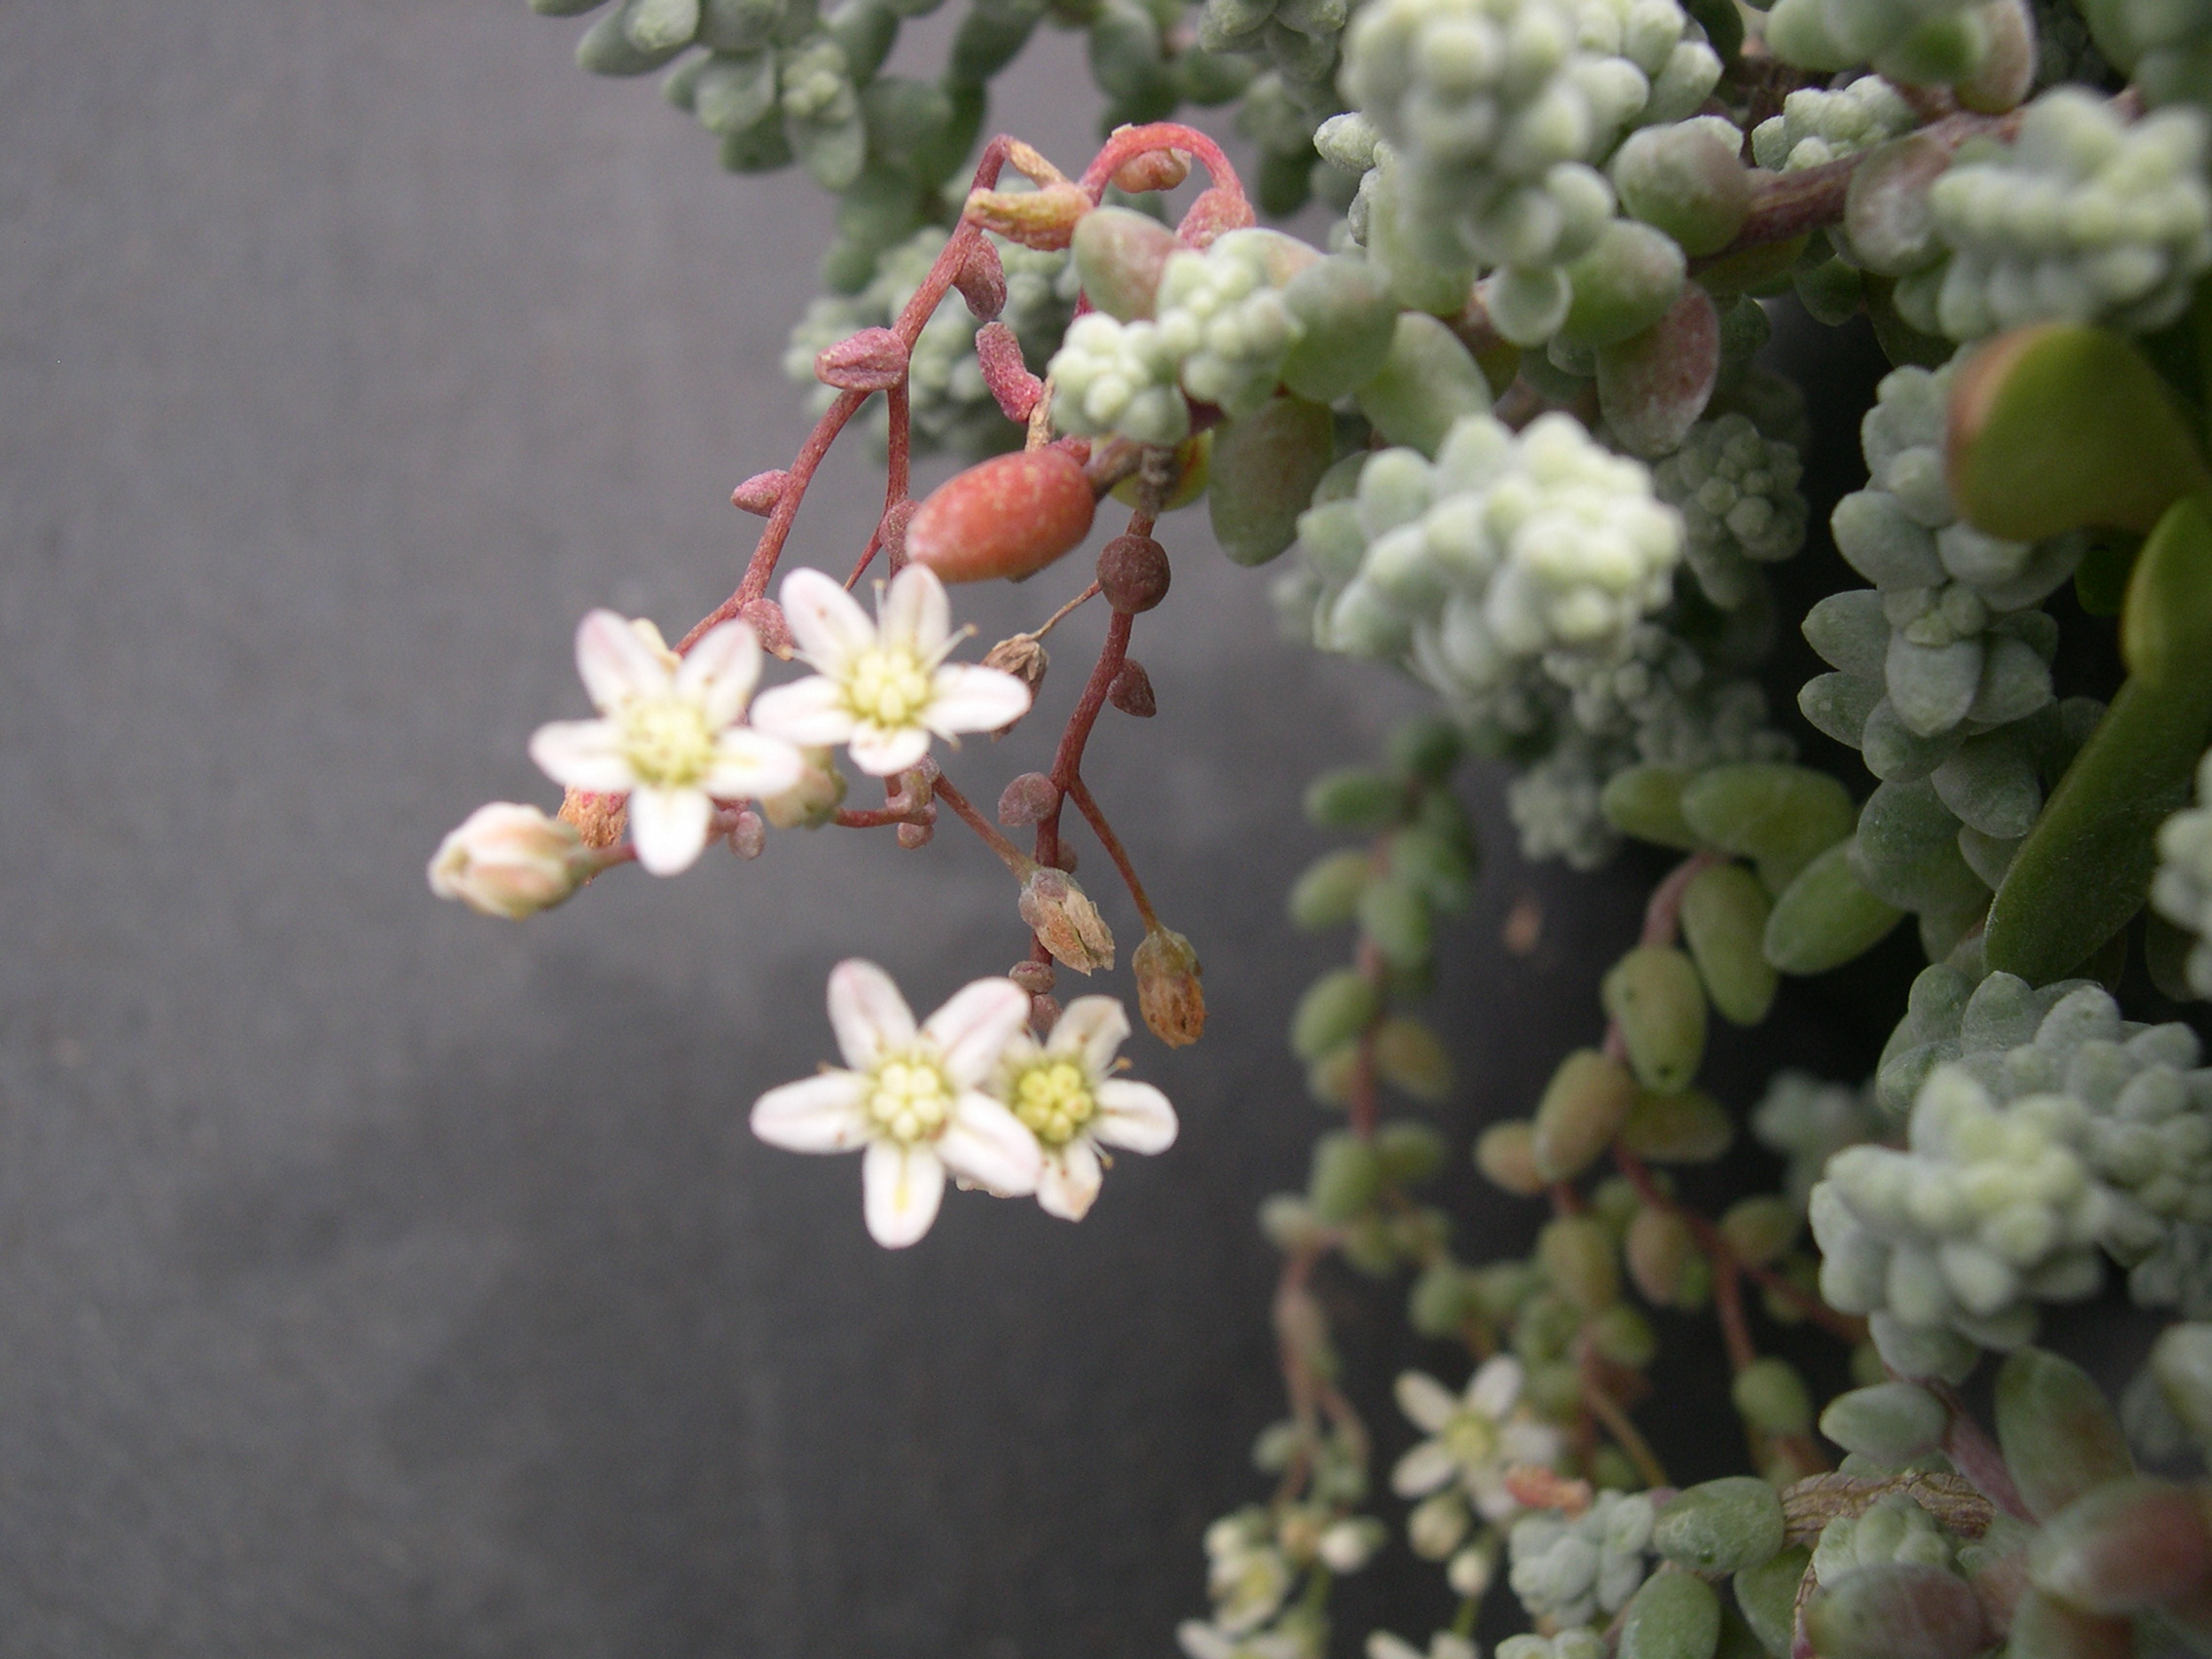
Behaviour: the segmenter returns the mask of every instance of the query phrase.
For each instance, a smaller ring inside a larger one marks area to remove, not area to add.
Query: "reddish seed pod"
[[[1002,322],[992,321],[977,331],[975,343],[978,363],[985,385],[1009,420],[1025,424],[1044,391],[1044,382],[1027,368],[1015,333]]]
[[[751,626],[764,650],[781,659],[790,659],[793,650],[793,642],[788,622],[781,608],[775,601],[763,598],[746,603],[739,612],[739,618]]]
[[[1058,805],[1061,792],[1048,775],[1040,772],[1029,772],[1013,779],[1003,793],[998,807],[999,822],[1006,827],[1023,827],[1036,824],[1050,816]]]
[[[1176,189],[1188,178],[1192,164],[1188,153],[1173,149],[1160,149],[1143,153],[1123,163],[1111,175],[1113,185],[1124,192],[1134,194]]]
[[[815,370],[818,380],[840,390],[883,391],[900,384],[905,378],[909,352],[903,340],[890,328],[866,328],[822,350],[816,357]]]
[[[994,246],[979,238],[966,257],[954,281],[974,316],[986,321],[999,317],[1007,299],[1007,285],[1002,262]]]
[[[1044,569],[1079,545],[1090,530],[1095,500],[1081,461],[1065,451],[1049,448],[998,457],[957,474],[930,496],[915,514],[906,535],[906,555],[949,583],[1001,578],[1019,580]]]
[[[1108,699],[1117,709],[1135,718],[1151,719],[1157,712],[1156,698],[1148,674],[1135,659],[1125,659],[1108,687]]]
[[[1161,544],[1149,535],[1124,535],[1109,541],[1098,556],[1097,577],[1103,595],[1114,611],[1134,616],[1161,604],[1169,589],[1171,572],[1167,556]]]
[[[1050,995],[1056,983],[1056,973],[1051,961],[1039,962],[1032,958],[1016,963],[1009,972],[1008,977],[1032,996]]]
[[[789,482],[789,471],[778,468],[757,473],[740,483],[732,493],[732,504],[744,511],[765,517],[772,513],[782,498]]]

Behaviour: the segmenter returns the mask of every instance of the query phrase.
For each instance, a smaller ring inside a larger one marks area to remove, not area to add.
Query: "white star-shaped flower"
[[[716,803],[779,794],[796,783],[805,763],[792,743],[739,724],[759,673],[760,651],[752,628],[740,621],[711,629],[682,660],[657,645],[658,636],[606,608],[586,615],[576,633],[577,667],[601,719],[548,722],[533,734],[531,756],[553,780],[573,789],[628,795],[628,829],[641,865],[654,875],[676,874],[695,862],[707,842]]]
[[[1002,1103],[980,1089],[1030,1013],[1030,995],[1009,978],[977,979],[957,993],[919,1026],[890,977],[872,963],[853,958],[837,965],[829,979],[830,1017],[847,1067],[770,1089],[752,1108],[751,1126],[763,1141],[795,1152],[832,1153],[864,1148],[864,1208],[868,1231],[878,1243],[893,1248],[913,1244],[927,1233],[938,1212],[947,1172],[1006,1197],[1035,1192],[1042,1162],[1037,1140]]]
[[[1102,1180],[1101,1144],[1148,1155],[1165,1151],[1177,1137],[1178,1122],[1169,1101],[1157,1088],[1115,1077],[1115,1053],[1131,1029],[1124,1005],[1110,996],[1086,996],[1071,1002],[1042,1045],[1024,1029],[1016,1032],[1003,1051],[992,1089],[1037,1141],[1044,1163],[1037,1189],[1040,1205],[1050,1213],[1072,1221],[1082,1219],[1095,1198]]]
[[[1494,1522],[1508,1518],[1521,1506],[1504,1484],[1508,1469],[1521,1464],[1553,1464],[1562,1453],[1559,1430],[1517,1410],[1525,1376],[1517,1358],[1501,1355],[1485,1362],[1474,1374],[1462,1394],[1455,1395],[1429,1375],[1412,1370],[1399,1376],[1394,1392],[1402,1412],[1429,1437],[1411,1448],[1394,1467],[1390,1483],[1401,1497],[1420,1497],[1458,1481],[1482,1515]]]
[[[1003,728],[1027,712],[1032,697],[1021,681],[999,670],[942,660],[960,638],[950,628],[948,602],[941,582],[932,571],[916,563],[878,589],[878,617],[873,620],[836,581],[816,570],[795,570],[783,583],[781,604],[801,658],[818,671],[813,677],[763,691],[755,708],[755,724],[805,749],[846,744],[856,766],[874,776],[892,776],[912,767],[927,754],[933,738]]]

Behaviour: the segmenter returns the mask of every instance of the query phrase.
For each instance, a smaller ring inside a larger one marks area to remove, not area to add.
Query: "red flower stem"
[[[935,797],[945,805],[964,823],[975,831],[1016,875],[1024,875],[1031,862],[996,827],[988,822],[962,793],[940,774],[933,783]]]
[[[1122,843],[1081,777],[1077,775],[1070,780],[1067,791],[1108,853],[1128,890],[1148,933],[1158,930],[1160,924],[1148,896]]]
[[[1213,186],[1243,198],[1244,192],[1236,172],[1220,147],[1204,132],[1172,121],[1122,128],[1112,133],[1078,182],[1094,203],[1100,201],[1114,172],[1126,162],[1146,153],[1165,149],[1189,151],[1205,166]]]
[[[1084,590],[1064,604],[1043,624],[1030,635],[1033,640],[1041,640],[1075,610],[1101,592],[1101,584],[1094,580]]]

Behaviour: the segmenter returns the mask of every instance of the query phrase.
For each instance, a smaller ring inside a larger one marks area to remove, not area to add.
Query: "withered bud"
[[[802,750],[804,766],[797,780],[783,793],[760,800],[759,806],[767,821],[779,829],[817,829],[829,823],[845,797],[847,783],[827,747]]]
[[[880,391],[898,386],[906,376],[909,352],[904,341],[890,328],[872,327],[861,331],[820,351],[815,360],[815,376],[826,385],[847,391]]]
[[[1008,977],[1032,996],[1049,995],[1056,984],[1056,974],[1051,962],[1038,962],[1033,958],[1026,958],[1009,971]]]
[[[1230,231],[1251,227],[1257,222],[1252,205],[1242,196],[1217,186],[1209,188],[1195,199],[1177,229],[1177,237],[1186,246],[1202,250],[1219,237]]]
[[[898,845],[904,850],[916,850],[928,844],[934,837],[934,824],[905,822],[897,825],[896,835]]]
[[[1093,208],[1083,189],[1063,180],[1024,193],[979,190],[970,194],[964,212],[968,220],[1025,246],[1042,251],[1055,251],[1067,247],[1078,222]],[[1245,223],[1252,222],[1247,207]]]
[[[764,850],[766,827],[759,813],[746,808],[737,814],[728,834],[729,843],[733,852],[741,859],[749,861],[757,857]]]
[[[1017,904],[1018,913],[1054,959],[1085,976],[1099,968],[1112,970],[1116,948],[1110,930],[1097,908],[1071,876],[1059,870],[1037,866],[1026,876]]]
[[[556,815],[558,819],[574,827],[588,847],[603,850],[619,844],[626,833],[627,797],[623,794],[588,792],[570,787]]]
[[[748,602],[739,611],[739,618],[752,627],[763,650],[783,660],[789,660],[793,653],[793,641],[788,622],[779,603],[766,598],[759,598]]]
[[[919,504],[909,498],[893,504],[884,513],[878,527],[879,543],[888,557],[890,569],[894,574],[906,563],[907,533]]]
[[[1098,558],[1096,572],[1102,594],[1116,613],[1135,615],[1156,608],[1167,595],[1172,574],[1165,549],[1151,535],[1129,534],[1116,536],[1105,545]]]
[[[1157,712],[1156,696],[1147,672],[1133,657],[1124,660],[1110,682],[1107,693],[1108,700],[1115,708],[1134,718],[1151,719]]]
[[[1008,163],[1019,173],[1040,187],[1068,182],[1065,175],[1037,150],[1023,140],[1009,138],[1007,150]]]
[[[1018,776],[1010,782],[1003,793],[998,805],[998,820],[1004,826],[1014,828],[1034,825],[1049,817],[1059,804],[1060,790],[1046,773],[1030,772]]]
[[[993,645],[982,658],[982,665],[1013,675],[1026,685],[1034,695],[1046,676],[1049,666],[1049,655],[1035,636],[1025,633],[1015,635]],[[1017,724],[1018,720],[997,729],[993,736],[1002,736]]]
[[[1033,1031],[1039,1039],[1048,1037],[1059,1019],[1062,1010],[1056,999],[1049,994],[1039,994],[1032,997],[1030,1022]]]
[[[1130,194],[1174,190],[1189,177],[1192,162],[1188,152],[1172,149],[1160,149],[1142,153],[1123,163],[1111,175],[1111,181],[1116,188]]]
[[[1205,1021],[1205,1006],[1200,980],[1201,968],[1190,940],[1178,932],[1155,927],[1132,954],[1132,966],[1137,981],[1140,1012],[1150,1031],[1170,1047],[1186,1047],[1201,1038]]]
[[[1007,299],[1007,284],[1002,262],[994,246],[979,238],[966,256],[954,281],[973,315],[987,322],[1000,316]]]
[[[773,513],[789,484],[789,470],[778,468],[756,473],[740,483],[732,492],[732,504],[744,511],[764,517]]]
[[[1045,383],[1028,369],[1014,332],[1001,321],[991,321],[977,332],[975,347],[982,378],[999,407],[1010,421],[1026,424],[1043,395]]]

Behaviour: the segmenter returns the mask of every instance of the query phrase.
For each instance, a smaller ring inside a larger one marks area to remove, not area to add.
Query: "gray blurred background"
[[[609,603],[680,630],[727,591],[756,527],[726,504],[737,478],[786,460],[806,424],[776,365],[830,221],[804,181],[723,176],[705,136],[642,85],[591,80],[568,61],[577,25],[534,18],[517,0],[5,0],[0,66],[0,803],[10,843],[0,961],[0,1655],[1114,1657],[1170,1652],[1173,1621],[1203,1609],[1201,1528],[1263,1489],[1243,1452],[1279,1404],[1264,1312],[1273,1264],[1250,1218],[1322,1127],[1279,1041],[1290,999],[1340,945],[1290,934],[1278,894],[1322,842],[1294,813],[1304,777],[1360,754],[1413,698],[1379,675],[1278,645],[1259,576],[1222,562],[1195,514],[1168,521],[1176,591],[1136,632],[1161,709],[1149,727],[1109,713],[1089,771],[1170,920],[1201,948],[1214,1024],[1196,1050],[1129,1049],[1184,1114],[1171,1156],[1123,1161],[1080,1230],[1022,1205],[955,1195],[923,1246],[887,1255],[862,1231],[857,1163],[772,1152],[743,1128],[751,1099],[829,1054],[823,977],[842,954],[877,956],[924,1009],[1022,943],[1004,871],[954,825],[916,854],[878,834],[776,835],[757,864],[716,855],[679,882],[625,873],[521,928],[434,902],[423,866],[442,832],[485,798],[555,799],[522,753],[537,721],[585,712],[569,640],[582,610]],[[1639,867],[1592,881],[1520,868],[1485,796],[1490,866],[1442,989],[1463,1087],[1439,1121],[1456,1137],[1527,1102],[1563,1049],[1591,1035],[1595,971],[1633,932]],[[1077,165],[1097,107],[1069,37],[1044,35],[993,118]],[[801,516],[795,556],[844,571],[881,485],[857,443]],[[1374,1383],[1405,1355],[1393,1289],[1328,1287]],[[1837,1061],[1890,1014],[1799,1003],[1775,1033],[1800,1062]],[[987,639],[1036,620],[1088,576],[1081,558],[1026,587],[962,598]],[[1101,624],[1088,612],[1057,635],[1040,727],[1056,729]],[[951,762],[978,799],[1046,755],[1044,728]],[[1473,1239],[1520,1237],[1531,1219],[1456,1170],[1449,1188]],[[1398,1551],[1362,1595],[1412,1587],[1393,1623],[1419,1634],[1443,1592]],[[1499,920],[1528,893],[1546,906],[1536,952],[1509,958]],[[1086,838],[1087,875],[1129,944],[1134,923]],[[1370,1391],[1383,1459],[1412,1435]]]

